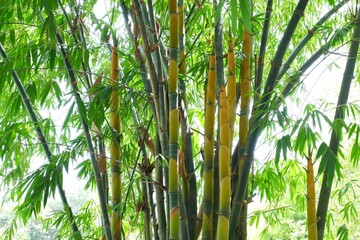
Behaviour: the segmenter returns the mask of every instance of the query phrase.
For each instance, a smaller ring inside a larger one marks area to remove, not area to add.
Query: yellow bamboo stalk
[[[219,208],[219,214],[217,229],[217,234],[216,239],[220,240],[228,238],[229,230],[230,203],[231,189],[230,184],[231,180],[230,175],[230,131],[229,127],[228,106],[228,102],[226,97],[226,93],[225,86],[222,85],[220,95],[220,114],[219,118],[220,134],[219,164],[219,172],[220,190],[219,197],[220,195]]]
[[[117,49],[116,43],[113,47],[111,57],[110,84],[113,88],[110,98],[110,123],[116,134],[120,134],[120,115],[118,111],[120,103],[118,87],[118,81],[119,67]],[[112,202],[113,206],[118,206],[121,202],[121,182],[120,167],[121,169],[120,160],[120,148],[117,136],[112,136],[110,145],[111,171],[112,175],[111,179],[112,183],[111,185],[112,193]],[[121,239],[121,218],[120,207],[113,209],[112,216],[111,229],[112,231],[113,239]]]
[[[186,67],[185,54],[184,33],[184,5],[178,5],[178,15],[179,33],[179,41],[182,41],[182,44],[179,44],[180,48],[179,49],[179,73],[183,79],[186,73]],[[186,95],[184,92],[184,96],[187,96]],[[184,101],[185,100],[187,99],[184,97]]]
[[[178,133],[179,129],[178,106],[178,35],[178,23],[177,4],[177,0],[169,0],[170,28],[170,45],[169,56],[170,54],[169,63],[169,82],[168,86],[169,98],[169,169],[169,189],[170,211],[170,229],[169,238],[170,240],[179,239],[179,192],[178,171],[177,173],[178,165]]]
[[[234,46],[232,37],[230,32],[230,34],[228,44],[228,74],[227,91],[227,95],[229,110],[229,117],[230,139],[230,149],[232,152],[232,144],[234,132],[234,126],[236,115],[236,68],[235,63]]]
[[[248,120],[249,111],[250,93],[250,84],[251,78],[250,67],[251,53],[251,49],[252,39],[250,33],[244,28],[243,52],[245,57],[242,61],[241,66],[241,106],[239,135],[240,137],[240,148],[243,149],[246,147],[247,141],[249,123]]]
[[[311,240],[316,240],[318,239],[317,232],[316,209],[316,204],[315,189],[314,174],[312,156],[310,153],[308,157],[307,155],[307,208],[308,228],[308,239]]]
[[[202,239],[206,240],[209,239],[213,239],[212,233],[213,231],[213,191],[214,151],[214,132],[215,110],[216,88],[216,60],[214,52],[210,55],[209,64],[208,81],[206,91],[205,121],[204,153],[204,178],[203,201],[203,210]]]

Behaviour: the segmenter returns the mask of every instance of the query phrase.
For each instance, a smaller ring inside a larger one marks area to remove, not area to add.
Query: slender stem
[[[204,181],[203,194],[203,199],[202,203],[203,207],[202,228],[202,239],[206,240],[213,239],[213,202],[214,194],[213,190],[214,172],[214,135],[215,113],[216,87],[216,65],[215,54],[211,53],[209,60],[209,68],[207,88],[206,92],[205,113],[205,123],[204,146],[204,172],[203,177]]]
[[[110,79],[111,77],[110,85],[112,86],[112,90],[110,98],[110,124],[114,136],[111,138],[110,147],[111,182],[112,198],[112,203],[113,207],[112,216],[111,226],[112,234],[114,239],[121,239],[121,234],[122,220],[121,213],[119,205],[121,204],[121,150],[119,145],[120,127],[120,116],[119,112],[120,102],[118,85],[119,65],[118,60],[117,45],[115,44],[112,49],[111,60]]]
[[[350,23],[344,27],[337,30],[333,35],[329,41],[327,42],[316,51],[299,69],[296,73],[291,76],[285,87],[282,92],[282,96],[286,97],[296,88],[300,81],[300,77],[317,61],[320,57],[329,52],[330,48],[332,47],[334,43],[334,39],[336,39],[336,35],[340,32],[341,32],[345,35],[347,33],[355,26],[354,23]]]
[[[241,210],[244,203],[246,193],[249,174],[252,163],[254,159],[254,153],[258,137],[262,131],[260,127],[260,123],[262,120],[262,116],[258,113],[261,112],[268,107],[270,98],[277,82],[276,77],[279,71],[285,53],[287,49],[292,36],[308,3],[308,0],[300,0],[294,11],[292,16],[277,49],[266,83],[262,97],[254,110],[254,115],[251,117],[248,136],[248,141],[244,155],[242,157],[244,161],[242,170],[239,176],[239,182],[240,184],[236,190],[235,197],[233,201],[233,206],[231,214],[230,227],[230,233],[229,238],[233,239],[236,231],[237,221],[233,220],[240,215]]]
[[[218,19],[215,19],[214,22],[215,26],[214,31],[215,53],[216,57],[216,99],[219,99],[221,86],[224,85],[224,68],[223,53],[224,55],[223,46],[223,27],[222,16],[221,12],[222,10],[218,4],[218,0],[213,0],[213,6],[215,11],[220,12],[218,15]],[[216,212],[219,208],[219,198],[218,194],[219,190],[219,153],[218,151],[220,147],[219,143],[216,148],[215,156],[214,161],[214,181],[213,186],[214,190],[213,207]],[[213,214],[213,226],[215,226],[213,229],[213,236],[216,236],[218,218],[218,214]],[[219,142],[219,138],[220,134],[217,135],[217,144]],[[220,100],[218,103],[218,109],[220,109]],[[218,125],[218,133],[220,128]]]
[[[280,80],[290,67],[292,63],[296,58],[300,52],[310,40],[316,33],[316,32],[321,26],[324,22],[325,22],[335,13],[343,6],[348,2],[350,1],[348,0],[343,0],[334,7],[321,18],[315,25],[312,29],[308,30],[307,34],[295,48],[291,53],[287,60],[281,67],[277,76],[277,79]]]
[[[343,77],[341,88],[339,94],[337,106],[335,113],[334,120],[339,119],[344,119],[345,106],[348,100],[350,89],[351,84],[354,77],[354,72],[358,54],[360,39],[360,11],[358,11],[355,24],[356,26],[353,32],[352,41],[350,47],[347,61]],[[325,226],[333,179],[334,177],[335,166],[330,166],[331,163],[333,165],[337,163],[333,161],[327,161],[327,163],[322,182],[319,199],[317,213],[317,217],[319,220],[317,224],[318,230],[318,239],[322,240],[324,236]],[[333,128],[331,136],[329,147],[332,152],[337,156],[339,148],[340,139]]]
[[[34,124],[37,135],[49,162],[51,162],[52,154],[45,136],[43,131],[41,127],[34,109],[28,96],[16,71],[12,70],[12,75],[14,82],[19,92],[23,102],[27,110],[30,117]],[[60,197],[65,209],[69,214],[69,218],[71,223],[72,231],[75,233],[73,234],[82,240],[81,234],[79,230],[72,211],[71,207],[70,207],[64,190],[62,187],[62,183],[58,177],[56,180],[56,184]],[[0,54],[3,59],[8,59],[6,52],[1,42],[0,43]]]
[[[101,213],[103,219],[105,230],[106,239],[111,240],[112,238],[110,227],[110,223],[108,214],[107,209],[107,204],[104,191],[102,186],[102,182],[100,173],[95,154],[90,132],[89,127],[84,117],[80,113],[80,118],[85,136],[88,147],[93,168],[94,172],[100,205]],[[58,43],[60,46],[61,53],[67,69],[69,77],[69,81],[72,87],[74,96],[78,107],[83,105],[82,101],[78,92],[77,81],[71,64],[67,55],[64,47],[64,43],[59,33],[56,30],[56,36]]]
[[[196,233],[197,211],[197,195],[196,176],[194,166],[193,152],[192,143],[192,133],[190,127],[186,109],[184,101],[183,100],[180,108],[181,122],[181,128],[182,140],[185,157],[185,165],[188,178],[187,180],[189,185],[189,194],[187,206],[187,213],[189,229],[189,233],[190,239],[194,239]]]
[[[179,195],[178,170],[178,133],[179,129],[178,108],[178,23],[177,4],[177,0],[169,0],[170,25],[170,31],[169,68],[168,96],[169,100],[169,169],[169,188],[170,210],[170,228],[169,239],[172,240],[179,239],[180,235],[179,228]]]
[[[261,90],[261,86],[263,77],[264,62],[267,43],[269,30],[270,28],[270,23],[272,11],[273,0],[268,0],[267,3],[265,18],[262,34],[261,39],[259,56],[258,57],[258,63],[257,74],[256,74],[254,90],[256,91],[256,94],[260,94]]]
[[[229,232],[230,203],[231,192],[230,163],[230,133],[229,129],[228,108],[228,104],[226,96],[225,86],[222,86],[220,96],[220,110],[219,117],[220,136],[219,163],[219,181],[220,185],[219,198],[219,207],[216,239],[219,240],[223,239],[227,239]]]

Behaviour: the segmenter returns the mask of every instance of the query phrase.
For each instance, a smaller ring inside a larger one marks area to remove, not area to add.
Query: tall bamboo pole
[[[118,59],[117,47],[117,43],[115,43],[112,50],[111,59],[110,82],[111,87],[112,85],[112,92],[110,98],[110,124],[113,130],[113,137],[111,138],[110,149],[110,157],[111,161],[110,163],[112,176],[111,177],[112,202],[113,206],[111,227],[112,233],[114,239],[121,239],[121,214],[119,206],[121,202],[121,176],[120,153],[119,139],[120,129],[120,118],[119,109],[120,103],[118,85],[119,66]]]
[[[216,79],[217,83],[216,92],[216,98],[219,99],[220,97],[220,90],[222,85],[224,85],[224,63],[223,54],[224,56],[223,47],[223,24],[221,10],[222,12],[222,4],[218,4],[218,0],[213,0],[213,6],[214,10],[218,12],[218,18],[214,20],[214,40],[216,60]],[[217,145],[215,154],[214,163],[214,181],[213,185],[214,191],[214,196],[213,201],[215,211],[219,208],[219,195],[218,197],[219,187],[219,145]],[[213,214],[213,224],[217,227],[218,214]],[[216,236],[216,232],[217,228],[215,227],[213,229],[213,236]],[[217,136],[217,143],[219,143],[219,133]],[[220,107],[218,103],[218,110]],[[218,130],[219,132],[219,125]]]
[[[169,0],[170,28],[169,72],[168,97],[169,95],[169,158],[170,156],[169,165],[169,187],[170,209],[170,230],[169,239],[179,239],[179,195],[178,170],[178,133],[179,129],[178,108],[178,25],[177,4],[177,0]]]
[[[335,112],[334,120],[339,119],[344,119],[345,115],[344,110],[348,100],[350,89],[351,84],[354,77],[355,67],[358,56],[359,51],[360,35],[360,10],[357,13],[354,31],[353,32],[352,41],[350,47],[347,61],[343,77],[341,88],[339,94],[336,111]],[[325,170],[322,182],[318,204],[317,213],[317,218],[320,220],[317,222],[318,232],[318,239],[322,240],[324,236],[325,226],[332,185],[333,179],[329,176],[334,176],[335,166],[330,166],[330,164],[337,164],[334,162],[329,162],[328,160]],[[329,147],[335,156],[339,155],[338,154],[340,139],[335,130],[333,128],[331,136]]]
[[[181,121],[182,148],[184,152],[185,158],[185,166],[188,178],[184,178],[183,191],[183,197],[187,212],[189,235],[190,239],[194,239],[196,234],[197,210],[197,193],[196,178],[194,166],[193,150],[192,145],[192,133],[190,127],[189,120],[187,115],[186,84],[186,70],[185,37],[185,27],[184,20],[185,16],[184,11],[184,0],[178,0],[179,34],[179,77],[181,96],[182,96],[180,109]]]
[[[323,23],[327,21],[334,13],[338,12],[339,9],[346,4],[350,0],[344,0],[340,2],[329,11],[320,18],[318,22],[315,23],[314,27],[311,28],[306,35],[291,53],[287,60],[286,61],[281,67],[277,76],[277,79],[281,79],[290,67],[293,62],[301,51],[316,33]]]
[[[80,118],[86,140],[95,177],[97,179],[96,183],[97,187],[101,213],[103,220],[106,238],[107,240],[111,240],[112,237],[109,218],[107,210],[107,203],[100,172],[95,153],[92,141],[88,124],[85,120],[84,116],[80,114]],[[81,105],[83,105],[82,101],[78,92],[78,88],[76,79],[73,68],[66,53],[63,40],[58,31],[55,28],[57,41],[59,43],[62,56],[66,66],[69,77],[69,81],[71,85],[77,106],[80,108]]]
[[[220,96],[220,109],[219,120],[220,132],[220,136],[219,163],[219,176],[220,190],[219,194],[220,198],[219,203],[218,221],[216,235],[217,240],[228,239],[229,229],[230,203],[231,189],[230,184],[231,180],[230,175],[230,135],[228,113],[228,102],[226,96],[225,86],[222,86]]]
[[[317,235],[317,231],[316,210],[316,201],[315,190],[314,171],[313,166],[312,155],[310,151],[307,157],[307,211],[308,233],[308,239],[311,240],[316,240],[318,239]]]
[[[234,46],[232,36],[230,32],[228,43],[228,76],[227,89],[228,109],[229,117],[230,139],[230,151],[232,151],[232,144],[234,133],[234,126],[236,114],[236,67],[234,51]]]
[[[204,172],[203,179],[204,177],[203,200],[202,239],[206,240],[213,239],[213,202],[214,160],[214,131],[215,115],[216,83],[216,65],[215,54],[211,53],[209,60],[209,67],[208,80],[206,94],[205,117],[205,123],[204,146]]]
[[[17,73],[14,69],[12,75],[14,82],[18,90],[22,100],[31,119],[34,125],[36,133],[48,160],[50,162],[52,158],[52,153],[49,146],[43,131],[41,127],[36,113],[27,94]],[[79,231],[76,221],[71,208],[67,200],[67,198],[61,182],[58,177],[56,180],[56,186],[65,210],[69,214],[69,218],[71,223],[72,230],[76,239],[82,239],[81,234]],[[7,61],[8,57],[4,48],[0,41],[0,56]]]
[[[277,84],[276,77],[281,65],[286,51],[291,39],[309,1],[307,0],[300,0],[293,12],[292,16],[281,40],[279,44],[273,60],[263,93],[261,98],[256,105],[251,121],[250,119],[251,124],[249,127],[250,131],[248,133],[248,141],[244,155],[242,156],[244,163],[239,178],[239,185],[236,190],[231,213],[230,228],[230,239],[234,239],[234,235],[237,225],[237,220],[234,220],[239,216],[246,196],[248,179],[251,166],[254,159],[254,153],[258,138],[262,131],[260,125],[262,120],[261,111],[268,107],[275,85]]]
[[[140,64],[140,72],[141,76],[148,98],[148,100],[151,104],[152,108],[155,118],[155,122],[157,126],[156,137],[156,148],[155,161],[156,183],[155,187],[156,197],[156,208],[158,224],[158,234],[160,240],[165,240],[167,235],[166,230],[167,225],[166,222],[164,197],[163,178],[162,157],[161,159],[160,153],[167,158],[168,152],[168,138],[167,123],[165,114],[164,93],[164,84],[160,84],[159,89],[159,95],[158,99],[159,105],[159,111],[160,119],[157,118],[156,109],[154,102],[155,100],[153,94],[151,94],[152,90],[150,81],[147,76],[146,60],[141,48],[137,44],[137,40],[131,31],[130,27],[130,23],[128,17],[128,10],[125,4],[124,0],[122,0],[120,5],[122,10],[123,15],[126,29],[135,49],[135,56],[138,56],[137,60]],[[134,25],[137,26],[141,25],[136,20],[142,15],[137,13],[137,17],[133,17]],[[160,72],[158,67],[158,78],[162,79],[161,70]],[[151,4],[150,0],[147,4]],[[152,22],[150,18],[150,23]]]

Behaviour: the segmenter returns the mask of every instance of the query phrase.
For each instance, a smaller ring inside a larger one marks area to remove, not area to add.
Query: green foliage
[[[11,197],[13,212],[0,215],[0,225],[6,239],[80,239],[72,230],[72,223],[76,222],[84,239],[101,239],[103,230],[98,203],[92,195],[96,190],[96,180],[85,135],[81,127],[81,118],[90,128],[90,134],[95,147],[94,154],[99,157],[102,146],[108,154],[110,140],[115,138],[122,149],[123,203],[114,207],[110,204],[112,196],[108,196],[107,204],[121,212],[123,219],[123,230],[127,238],[143,238],[144,220],[141,205],[144,194],[141,189],[142,171],[139,167],[144,157],[139,149],[138,127],[149,125],[148,132],[156,146],[159,120],[152,111],[153,95],[144,86],[143,71],[134,43],[141,45],[143,39],[136,35],[133,43],[124,28],[123,12],[119,10],[119,1],[105,1],[106,9],[101,1],[73,1],[13,0],[0,3],[0,41],[9,57],[0,59],[0,184],[0,191]],[[249,215],[249,224],[261,230],[262,239],[306,239],[306,187],[305,156],[314,152],[317,192],[324,172],[329,167],[328,183],[336,181],[331,198],[327,229],[327,238],[352,239],[359,237],[355,220],[358,216],[358,180],[356,168],[359,164],[360,154],[358,117],[360,108],[356,102],[343,106],[343,119],[333,120],[329,105],[308,100],[303,92],[298,91],[311,76],[310,65],[317,64],[316,60],[325,58],[350,41],[349,31],[355,26],[352,12],[358,5],[350,3],[323,23],[300,52],[283,77],[269,93],[265,108],[259,110],[258,101],[265,99],[263,95],[258,99],[252,90],[254,109],[252,119],[261,119],[251,126],[264,132],[259,138],[266,151],[256,150],[254,168],[248,183],[249,207],[255,205]],[[187,73],[184,79],[187,90],[180,93],[187,99],[187,111],[192,133],[192,144],[198,193],[202,192],[203,159],[202,155],[204,116],[204,87],[207,81],[208,57],[213,48],[213,23],[223,17],[225,38],[230,29],[235,41],[236,63],[238,70],[243,57],[242,53],[243,28],[253,34],[252,65],[257,67],[266,6],[265,1],[220,0],[215,11],[212,2],[205,1],[200,8],[189,2],[185,4],[186,54]],[[264,78],[268,75],[276,52],[297,1],[274,1],[264,63]],[[167,89],[167,50],[169,33],[167,1],[154,1],[152,8],[159,28],[153,29],[147,24],[147,34],[159,33],[150,55],[155,59],[157,47],[161,50],[161,70],[165,77],[157,81]],[[285,61],[322,14],[334,6],[335,0],[310,2],[285,52]],[[13,71],[17,72],[39,121],[52,155],[49,162],[45,161],[46,156],[21,97],[12,79]],[[109,99],[113,88],[118,89],[120,98],[121,134],[116,134],[109,124]],[[109,86],[110,53],[108,48],[116,38],[119,44],[120,74],[118,86]],[[59,186],[67,190],[69,206],[54,206],[53,198],[60,199],[56,192]],[[328,140],[330,129],[344,142],[337,152],[332,151]],[[76,182],[80,182],[82,190],[70,195],[68,190],[71,186],[67,173],[77,176]],[[167,156],[161,152],[161,147],[157,146],[160,169],[168,169]],[[166,184],[155,181],[155,171],[151,171],[147,186],[167,188]],[[281,94],[289,83],[293,82],[290,99]],[[132,108],[139,113],[139,122],[135,123],[131,115]],[[71,63],[72,69],[65,65],[61,50],[66,51],[66,58]],[[76,84],[78,98],[74,98],[70,84]],[[151,165],[157,156],[146,150]],[[133,17],[132,1],[125,2]],[[69,82],[69,71],[74,74],[76,81]],[[92,85],[100,75],[103,81],[97,85]],[[138,55],[143,56],[150,49],[141,49]],[[58,44],[57,34],[62,37],[64,44]],[[72,221],[69,207],[73,209],[74,217]],[[144,1],[141,7],[151,10]],[[234,139],[238,139],[237,122]],[[129,16],[133,28],[135,19]],[[258,73],[252,68],[252,78]],[[200,193],[196,201],[202,202]],[[337,61],[333,66],[342,67]],[[112,176],[108,165],[107,174]],[[318,58],[312,58],[319,51]],[[328,79],[329,84],[336,79]],[[293,108],[297,100],[300,104]]]

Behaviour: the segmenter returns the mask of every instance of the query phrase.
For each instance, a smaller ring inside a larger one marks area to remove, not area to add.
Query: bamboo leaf
[[[237,29],[238,17],[238,11],[237,0],[231,0],[230,3],[230,12],[231,26],[233,34],[236,35],[237,33],[238,27]]]
[[[73,112],[73,107],[74,109],[75,102],[73,102],[70,107],[64,121],[62,126],[62,130],[65,130],[63,129],[67,128],[68,123]]]
[[[76,100],[79,113],[80,113],[81,117],[83,117],[85,122],[88,124],[90,123],[88,119],[86,107],[85,107],[84,103],[80,97],[77,97],[77,100]]]
[[[346,225],[345,224],[341,226],[340,226],[337,231],[337,236],[339,240],[347,240],[348,238],[348,229]]]
[[[15,46],[15,31],[16,30],[12,29],[10,31],[10,40],[13,46],[14,44]]]
[[[47,81],[45,85],[45,87],[41,93],[41,97],[40,101],[41,105],[44,105],[46,99],[50,91],[52,83],[51,81]]]
[[[275,157],[275,164],[278,165],[279,163],[280,155],[282,147],[282,140],[278,140],[277,143]]]
[[[240,2],[240,11],[242,15],[243,23],[246,29],[250,34],[252,33],[251,24],[251,11],[250,0],[239,0]]]
[[[55,47],[52,47],[49,52],[49,62],[50,70],[53,70],[55,66],[56,52],[56,51]]]

